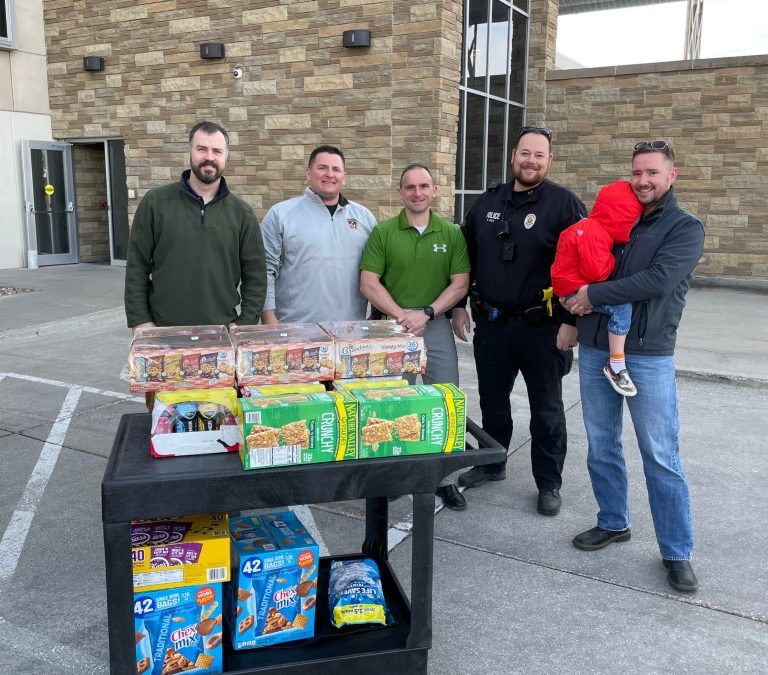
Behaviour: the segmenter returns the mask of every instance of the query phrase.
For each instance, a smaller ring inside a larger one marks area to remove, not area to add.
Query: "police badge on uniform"
[[[525,217],[523,224],[526,229],[531,229],[536,221],[536,215],[532,213],[528,213]]]
[[[347,221],[348,225],[350,229],[357,229],[358,223],[356,219],[354,218],[348,218]]]

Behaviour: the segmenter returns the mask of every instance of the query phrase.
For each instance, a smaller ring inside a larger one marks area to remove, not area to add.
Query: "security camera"
[[[243,77],[244,71],[244,70],[243,66],[235,66],[233,70],[233,75],[235,79],[239,79]]]

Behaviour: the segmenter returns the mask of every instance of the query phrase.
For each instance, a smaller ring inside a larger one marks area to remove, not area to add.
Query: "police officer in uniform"
[[[471,265],[470,307],[475,323],[474,345],[483,429],[504,447],[509,447],[513,429],[510,396],[517,375],[521,372],[526,384],[531,415],[530,427],[532,472],[538,489],[537,511],[545,515],[557,515],[562,504],[559,492],[566,451],[566,425],[562,396],[562,377],[569,372],[573,359],[571,348],[577,343],[574,323],[550,296],[550,273],[560,232],[587,215],[583,203],[568,189],[546,179],[552,160],[550,129],[524,125],[519,134],[511,157],[514,179],[508,183],[492,187],[478,199],[467,214],[463,228]],[[458,484],[466,488],[505,479],[505,462],[473,468],[459,477]],[[464,341],[471,322],[466,309],[455,308],[452,322],[455,335]]]

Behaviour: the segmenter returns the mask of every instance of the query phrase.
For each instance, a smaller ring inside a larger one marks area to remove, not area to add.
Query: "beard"
[[[532,180],[524,179],[523,169],[521,168],[514,171],[515,179],[516,184],[526,189],[532,189],[538,185],[546,178],[547,172],[544,170],[537,170]]]
[[[195,165],[189,165],[192,171],[198,180],[205,184],[212,184],[221,178],[222,172],[219,166],[212,162],[205,161]],[[213,167],[214,169],[213,173],[204,173],[203,170],[206,167]]]

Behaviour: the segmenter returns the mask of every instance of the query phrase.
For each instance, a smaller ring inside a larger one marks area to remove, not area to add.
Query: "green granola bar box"
[[[453,384],[426,385],[422,384],[396,388],[355,390],[351,392],[359,402],[359,444],[358,455],[360,459],[420,454],[460,452],[465,450],[466,406],[466,395]]]
[[[243,413],[245,443],[240,446],[240,456],[245,469],[253,469],[357,459],[357,401],[348,392],[330,391],[287,394],[281,396],[238,399]]]

